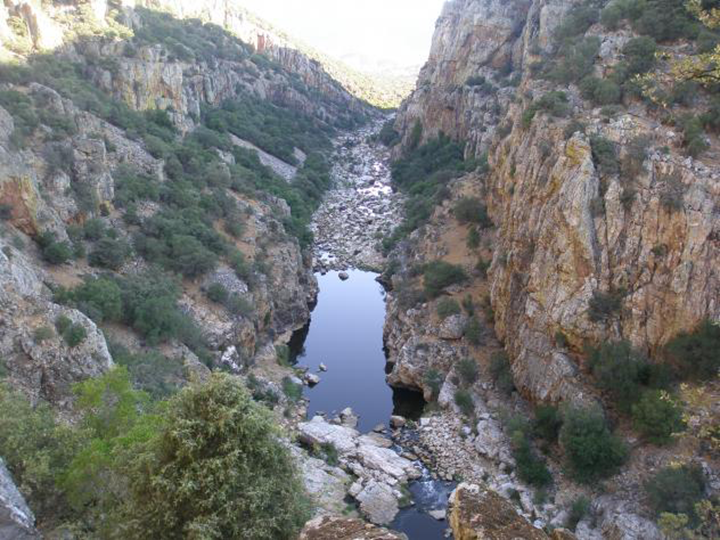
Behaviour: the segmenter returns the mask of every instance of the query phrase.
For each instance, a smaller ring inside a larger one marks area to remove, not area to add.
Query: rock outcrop
[[[541,540],[547,539],[566,540],[573,540],[576,536],[564,530],[555,530],[551,536],[542,530],[534,527],[517,513],[510,502],[494,492],[484,490],[477,485],[461,483],[451,495],[449,520],[455,540],[502,540],[506,539]]]
[[[300,540],[407,540],[406,535],[390,531],[386,529],[371,525],[357,519],[338,517],[319,517],[307,523],[300,534]]]
[[[38,540],[42,537],[35,528],[35,517],[15,485],[11,476],[0,457],[0,540]]]
[[[349,489],[349,494],[358,501],[361,513],[371,522],[380,525],[387,525],[393,520],[399,509],[399,500],[404,496],[400,488],[409,481],[420,476],[420,472],[413,462],[401,456],[391,448],[392,442],[375,433],[362,435],[354,428],[338,423],[330,423],[320,416],[316,416],[311,421],[298,424],[298,440],[311,448],[332,447],[338,454],[340,465],[358,478]]]
[[[456,0],[447,3],[437,26],[430,58],[422,73],[417,90],[402,107],[396,125],[407,142],[417,121],[423,126],[423,139],[442,131],[453,138],[468,142],[465,153],[476,157],[487,151],[491,173],[477,184],[497,227],[492,264],[489,270],[490,292],[497,334],[509,351],[516,385],[527,397],[556,402],[583,393],[584,382],[575,358],[585,343],[624,339],[651,354],[680,331],[691,329],[704,318],[720,320],[720,279],[714,270],[720,261],[720,231],[715,211],[720,201],[720,178],[711,159],[684,157],[676,129],[662,125],[642,102],[631,101],[626,109],[607,119],[580,96],[577,86],[565,87],[571,116],[585,125],[584,131],[564,132],[569,122],[538,113],[528,128],[521,118],[532,102],[555,87],[534,75],[531,66],[555,51],[554,30],[572,3],[567,1],[499,2],[488,0]],[[628,163],[639,140],[645,149],[631,176],[600,170],[594,162],[589,139],[598,135],[616,144],[618,162]],[[595,69],[598,76],[619,60],[622,39],[597,24],[587,31],[601,41]],[[589,316],[593,296],[614,294],[620,298],[620,308],[603,321]]]

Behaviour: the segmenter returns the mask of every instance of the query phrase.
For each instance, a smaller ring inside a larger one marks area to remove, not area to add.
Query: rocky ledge
[[[345,412],[338,418],[329,422],[321,416],[315,416],[311,421],[298,424],[298,440],[312,449],[324,449],[333,448],[340,467],[356,478],[347,491],[359,504],[360,511],[370,521],[378,525],[387,525],[394,519],[400,509],[400,500],[404,498],[403,487],[407,482],[422,475],[419,469],[412,461],[401,456],[392,448],[393,444],[390,439],[378,433],[361,434],[355,429],[356,419],[352,413]],[[306,485],[308,475],[306,470]]]
[[[402,213],[402,196],[392,190],[389,163],[389,152],[379,143],[374,141],[374,137],[382,127],[383,119],[375,122],[365,128],[339,137],[335,142],[335,156],[332,174],[335,187],[327,196],[315,215],[311,228],[316,239],[313,254],[315,270],[342,270],[353,267],[382,271],[385,258],[377,248],[383,235],[400,224]]]
[[[307,523],[298,540],[407,540],[407,536],[368,524],[358,519],[334,517],[328,517],[327,516],[317,518]]]

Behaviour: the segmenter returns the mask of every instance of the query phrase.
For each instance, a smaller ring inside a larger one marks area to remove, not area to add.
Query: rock
[[[373,523],[379,525],[385,525],[391,523],[399,511],[398,502],[393,489],[386,484],[374,481],[370,481],[362,491],[357,495],[356,499],[359,503],[361,511],[366,518]]]
[[[320,378],[317,374],[307,373],[304,377],[304,379],[308,386],[314,386],[320,383]]]
[[[545,540],[550,538],[543,530],[535,528],[524,518],[519,515],[511,503],[493,491],[483,489],[473,484],[461,483],[450,496],[449,520],[456,540],[471,540],[484,539],[513,540],[517,539],[530,540]]]
[[[443,509],[439,509],[437,510],[430,510],[428,513],[430,516],[439,521],[442,521],[446,519],[446,511]]]
[[[386,427],[384,424],[380,423],[373,427],[372,431],[376,432],[377,433],[383,433],[386,431]]]
[[[319,365],[319,369],[321,372],[325,372],[329,369],[327,367],[324,363],[320,363]]]
[[[342,454],[348,453],[354,451],[357,445],[356,440],[360,434],[355,430],[345,426],[339,426],[333,425],[325,421],[325,419],[319,416],[315,416],[310,422],[303,422],[298,425],[299,435],[299,440],[305,444],[314,445],[331,444]]]
[[[0,457],[0,539],[15,540],[38,540],[42,537],[35,528],[35,518],[16,486],[2,459]]]
[[[358,417],[350,407],[343,409],[340,413],[339,417],[342,425],[352,428],[356,428],[359,421]]]
[[[299,540],[408,540],[406,535],[394,532],[384,528],[369,525],[362,520],[342,517],[321,516],[308,522],[300,533]]]
[[[340,272],[338,275],[339,279],[343,281],[344,281],[348,280],[350,276],[349,275],[347,272]]]
[[[447,317],[442,321],[438,330],[438,334],[441,339],[452,340],[458,340],[462,338],[468,321],[467,315],[463,314],[455,314]]]
[[[340,468],[330,467],[322,460],[308,456],[305,452],[296,447],[291,447],[291,451],[300,465],[300,470],[307,492],[313,499],[317,508],[316,512],[323,514],[341,514],[346,508],[345,498],[350,480],[350,476]]]
[[[406,425],[407,421],[403,416],[396,415],[392,415],[390,418],[390,426],[393,428],[398,429],[403,427]]]

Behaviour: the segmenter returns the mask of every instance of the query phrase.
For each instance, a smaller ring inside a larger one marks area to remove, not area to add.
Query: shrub
[[[466,244],[469,249],[473,250],[479,247],[480,243],[480,235],[476,227],[471,227],[468,233],[467,239],[466,240]]]
[[[515,388],[510,363],[508,358],[505,352],[497,352],[491,357],[490,372],[491,377],[497,389],[502,393],[509,396]]]
[[[61,473],[68,465],[81,440],[70,428],[60,424],[56,424],[50,406],[41,400],[35,407],[21,394],[0,382],[0,452],[19,489],[40,520],[49,514],[60,515],[68,511],[66,499],[58,483]]]
[[[632,347],[629,342],[623,341],[619,342],[605,342],[591,352],[589,362],[593,374],[599,387],[609,393],[621,411],[629,412],[632,404],[639,398],[641,384],[643,377],[647,372],[647,359]]]
[[[301,480],[288,450],[280,439],[280,434],[269,411],[254,402],[239,380],[228,375],[214,374],[207,384],[188,387],[170,401],[158,431],[145,446],[136,449],[137,455],[128,468],[129,494],[120,511],[130,537],[187,537],[199,530],[207,538],[250,538],[261,540],[293,538],[310,516],[310,509]]]
[[[633,427],[652,443],[662,445],[672,441],[672,435],[683,430],[685,425],[682,416],[682,407],[665,392],[658,390],[650,390],[645,392],[637,403],[632,406]]]
[[[595,289],[592,297],[589,302],[589,307],[588,316],[592,322],[606,322],[614,318],[621,309],[625,292],[624,290],[617,290],[606,293]]]
[[[33,338],[35,342],[39,344],[50,339],[54,337],[54,333],[51,327],[43,326],[36,329],[33,333]]]
[[[55,265],[63,264],[69,261],[73,255],[73,250],[69,243],[64,241],[61,242],[57,241],[54,233],[47,231],[40,235],[37,239],[38,244],[40,248],[43,259],[49,263]]]
[[[537,112],[543,111],[555,117],[563,117],[567,115],[569,111],[568,99],[566,94],[561,91],[553,91],[545,94],[540,98],[534,101],[523,114],[522,121],[525,128],[529,127]]]
[[[442,261],[435,261],[425,265],[424,272],[424,290],[428,297],[432,298],[436,297],[446,288],[452,285],[462,282],[466,279],[466,275],[464,271],[461,267]]]
[[[457,301],[451,298],[443,298],[437,303],[436,310],[438,317],[444,319],[452,315],[459,314],[461,310],[460,306]]]
[[[65,315],[59,315],[55,321],[55,326],[58,333],[63,334],[71,327],[73,323],[71,319]]]
[[[683,144],[688,154],[693,157],[697,157],[706,151],[709,147],[705,137],[702,122],[700,117],[690,115],[683,118],[680,123],[683,133]]]
[[[458,389],[455,391],[454,398],[455,404],[458,406],[463,414],[468,417],[474,417],[474,403],[471,394],[467,390],[463,389]]]
[[[492,221],[488,217],[486,206],[478,198],[472,197],[463,197],[454,206],[453,211],[455,218],[461,223],[474,223],[480,225],[483,229],[492,225]]]
[[[228,300],[229,294],[225,286],[220,283],[216,282],[207,287],[206,294],[211,301],[222,304]]]
[[[97,242],[93,251],[89,253],[88,261],[90,265],[113,270],[118,270],[126,261],[130,255],[130,247],[128,243],[121,239],[115,239],[108,237],[101,239]]]
[[[622,51],[626,58],[624,64],[626,71],[626,78],[630,78],[635,75],[644,73],[651,69],[655,63],[656,58],[657,44],[653,38],[646,36],[642,36],[629,40],[624,46]]]
[[[121,321],[123,313],[122,290],[116,281],[107,277],[85,279],[87,280],[70,294],[76,302],[80,310],[97,322],[108,321]]]
[[[692,519],[696,518],[695,505],[703,499],[705,490],[705,480],[701,467],[694,465],[685,465],[681,466],[672,466],[661,469],[644,485],[651,507],[657,515],[662,513],[685,514]]]
[[[602,174],[615,174],[618,170],[618,162],[614,143],[601,136],[593,135],[590,140],[592,151],[593,161],[599,169]]]
[[[715,377],[720,369],[720,326],[706,318],[692,332],[682,332],[672,339],[665,348],[665,352],[673,361],[679,365],[683,373],[692,378],[705,380]]]
[[[444,375],[434,368],[429,368],[425,373],[423,377],[423,381],[431,391],[433,399],[436,399],[439,394],[441,388],[445,378]]]
[[[63,337],[69,347],[75,347],[79,345],[86,339],[87,335],[87,331],[82,325],[78,324],[73,324],[63,333]]]
[[[528,484],[538,488],[543,488],[552,482],[552,476],[544,461],[538,457],[536,453],[531,446],[527,432],[527,428],[524,423],[512,422],[510,428],[510,434],[512,442],[512,449],[518,472],[520,479]]]
[[[565,40],[585,33],[592,25],[598,21],[599,17],[599,12],[594,6],[587,4],[581,4],[572,7],[567,13],[556,29],[555,34],[556,39]]]
[[[205,248],[203,244],[193,236],[181,235],[174,235],[170,241],[170,264],[172,268],[187,277],[196,277],[205,274],[214,268],[217,263],[217,257],[213,252]]]
[[[186,382],[185,368],[181,359],[168,357],[156,351],[133,353],[123,346],[115,343],[109,343],[110,352],[115,363],[126,368],[130,376],[134,388],[140,391],[145,392],[153,399],[164,399],[176,394]]]
[[[102,238],[107,232],[106,226],[102,220],[98,218],[94,218],[89,220],[84,224],[83,229],[83,236],[88,240],[92,241],[96,241]]]
[[[613,474],[625,460],[627,455],[627,450],[622,441],[611,433],[601,410],[597,407],[569,408],[565,410],[563,426],[560,431],[560,441],[564,449],[568,464],[574,476],[583,483],[590,483]]]
[[[482,344],[484,335],[482,327],[478,319],[474,316],[471,316],[468,320],[464,330],[464,337],[473,345],[478,346]]]
[[[458,364],[458,371],[463,382],[467,385],[471,385],[477,381],[479,373],[478,366],[475,360],[471,358],[463,358]]]
[[[565,526],[572,531],[575,531],[577,525],[587,514],[590,509],[590,501],[585,496],[581,496],[574,500],[570,507],[566,521]]]
[[[303,393],[303,389],[302,385],[293,382],[290,377],[285,376],[282,380],[282,388],[284,393],[288,399],[294,402],[299,401],[302,397]]]
[[[584,98],[592,101],[597,105],[608,105],[618,103],[623,95],[620,88],[614,81],[607,79],[601,79],[590,76],[583,79],[580,84],[580,89]]]
[[[550,405],[540,405],[535,410],[535,417],[533,423],[533,431],[535,435],[552,444],[557,440],[562,423],[562,419],[557,407]]]
[[[553,62],[552,67],[545,75],[550,79],[562,84],[568,84],[579,81],[592,74],[594,64],[600,49],[600,38],[593,36],[585,38],[573,40],[562,47],[559,52],[560,57]]]
[[[380,142],[387,147],[391,147],[396,145],[400,140],[400,135],[394,128],[394,124],[392,120],[388,120],[383,126],[378,136]]]

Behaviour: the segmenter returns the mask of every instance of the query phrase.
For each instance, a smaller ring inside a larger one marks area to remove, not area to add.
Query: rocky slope
[[[694,328],[703,318],[719,319],[717,263],[720,257],[717,235],[718,175],[710,152],[704,160],[682,156],[677,129],[662,126],[646,107],[636,100],[608,119],[582,99],[576,86],[567,87],[572,117],[586,125],[585,133],[576,132],[570,139],[564,132],[567,123],[539,113],[528,130],[522,122],[523,111],[553,86],[532,76],[530,65],[554,51],[553,32],[572,2],[517,2],[503,6],[493,1],[449,1],[439,21],[431,54],[414,94],[403,106],[396,125],[408,140],[416,120],[422,124],[424,139],[441,131],[468,144],[467,153],[479,155],[488,151],[491,172],[482,191],[498,231],[490,272],[492,304],[497,316],[495,328],[511,354],[516,382],[530,397],[554,401],[572,396],[578,389],[577,370],[568,352],[581,350],[584,342],[623,338],[652,353],[680,331]],[[633,200],[623,202],[624,175],[607,175],[593,160],[589,139],[597,134],[617,144],[620,160],[630,159],[631,141],[646,140],[648,151],[632,184]],[[618,62],[621,47],[633,36],[626,31],[609,32],[597,23],[587,33],[600,39],[597,73]],[[624,290],[623,308],[610,323],[593,321],[587,316],[593,294]],[[677,208],[667,205],[667,197],[675,189],[680,199]],[[558,346],[553,336],[565,334],[569,347]],[[486,84],[473,83],[472,77],[485,77]]]

